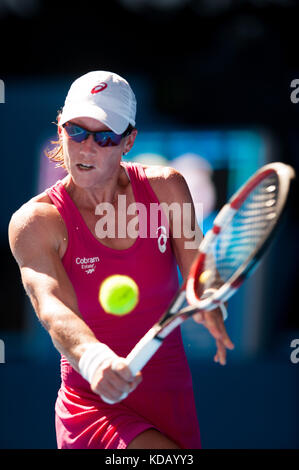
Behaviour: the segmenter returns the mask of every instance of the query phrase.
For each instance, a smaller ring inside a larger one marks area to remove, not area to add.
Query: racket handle
[[[153,327],[137,344],[129,354],[126,359],[126,362],[134,376],[138,373],[151,358],[159,348],[162,343],[162,341],[154,337],[157,333],[157,329]],[[115,401],[107,398],[101,394],[101,397],[103,401],[109,404],[114,404],[128,397],[128,393],[123,393],[119,399]]]
[[[128,355],[126,359],[127,364],[131,371],[134,376],[140,371],[151,358],[159,348],[163,342],[156,337],[157,332],[157,328],[153,326],[147,333],[136,345]]]

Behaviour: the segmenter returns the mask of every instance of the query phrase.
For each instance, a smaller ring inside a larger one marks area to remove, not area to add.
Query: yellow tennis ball
[[[139,301],[139,290],[137,285],[131,277],[123,275],[113,275],[106,278],[102,283],[99,290],[99,302],[106,313],[122,316],[132,311]]]
[[[199,282],[204,284],[205,283],[206,283],[211,275],[211,271],[210,270],[207,270],[203,271],[199,277]]]

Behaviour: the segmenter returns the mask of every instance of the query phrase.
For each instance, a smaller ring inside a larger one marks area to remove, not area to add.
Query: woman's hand
[[[234,345],[230,339],[225,328],[221,308],[216,309],[211,311],[205,311],[199,312],[193,315],[193,317],[196,322],[204,325],[215,339],[216,341],[217,351],[214,357],[214,361],[218,362],[222,365],[226,365],[226,351],[227,349],[231,350],[234,349]]]
[[[124,358],[112,358],[104,361],[95,372],[92,379],[91,386],[92,391],[100,395],[104,402],[112,404],[119,402],[122,400],[137,387],[142,380],[142,375],[140,372],[134,377]]]

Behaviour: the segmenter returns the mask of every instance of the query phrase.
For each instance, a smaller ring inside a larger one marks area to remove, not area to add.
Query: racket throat
[[[167,336],[178,326],[184,322],[189,315],[187,314],[185,315],[180,315],[175,318],[169,318],[168,322],[164,325],[163,326],[160,331],[157,335],[157,339],[161,340],[162,342],[165,338]]]

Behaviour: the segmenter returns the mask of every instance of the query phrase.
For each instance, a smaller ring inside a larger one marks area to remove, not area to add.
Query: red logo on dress
[[[107,88],[107,83],[103,82],[100,83],[94,87],[91,91],[92,94],[95,94],[100,92]]]

